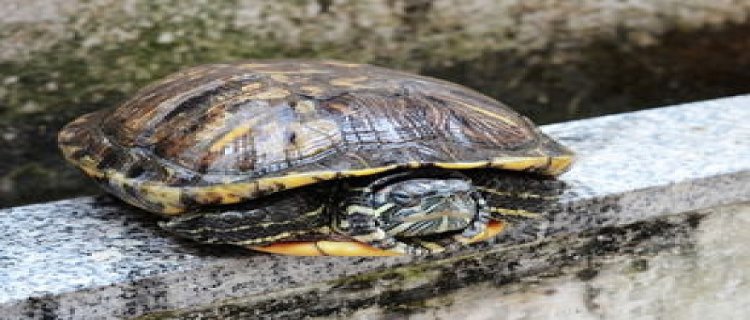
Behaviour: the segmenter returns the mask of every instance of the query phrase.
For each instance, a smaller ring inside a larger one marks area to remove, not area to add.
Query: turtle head
[[[334,227],[338,231],[373,247],[403,254],[420,254],[429,252],[442,251],[444,246],[453,243],[465,244],[483,240],[490,236],[486,233],[489,217],[486,204],[474,187],[470,179],[460,174],[423,175],[407,172],[381,177],[361,190],[357,196],[352,197],[339,215]]]
[[[382,229],[391,236],[408,237],[423,236],[461,230],[468,226],[476,214],[478,209],[471,182],[461,179],[414,178],[395,182],[376,190],[372,190],[369,195],[371,208],[378,214],[378,220]]]

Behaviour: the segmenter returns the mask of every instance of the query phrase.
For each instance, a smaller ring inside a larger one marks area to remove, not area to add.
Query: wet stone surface
[[[672,229],[686,232],[704,218],[684,212],[750,200],[750,127],[742,120],[750,118],[750,96],[742,96],[672,107],[545,126],[544,130],[576,151],[580,157],[572,170],[561,178],[568,186],[557,207],[541,219],[514,228],[494,244],[484,244],[443,255],[424,258],[321,258],[287,257],[251,253],[228,247],[199,246],[176,238],[158,229],[155,218],[107,198],[81,198],[0,210],[0,293],[0,319],[35,318],[74,318],[131,317],[149,314],[168,317],[163,311],[198,307],[261,295],[274,298],[267,307],[272,311],[291,307],[305,290],[313,290],[317,296],[412,277],[425,284],[447,280],[446,287],[459,288],[481,279],[504,283],[584,255],[573,244],[567,255],[565,246],[537,250],[535,243],[600,230],[650,235],[649,230]],[[410,291],[393,290],[385,295],[375,294],[370,302],[409,300]],[[619,242],[612,242],[611,253],[620,250]],[[435,293],[426,285],[422,298]],[[342,304],[331,308],[349,308]],[[682,244],[664,243],[665,247]]]

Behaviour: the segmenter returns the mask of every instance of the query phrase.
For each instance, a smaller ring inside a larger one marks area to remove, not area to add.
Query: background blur
[[[359,1],[327,0],[264,1],[260,0],[203,1],[135,0],[0,0],[0,207],[96,193],[96,189],[60,157],[55,143],[57,130],[72,118],[90,111],[115,105],[145,84],[184,67],[213,62],[261,58],[321,57],[373,64],[407,70],[464,84],[509,104],[540,124],[750,92],[750,0],[578,0],[381,0]]]

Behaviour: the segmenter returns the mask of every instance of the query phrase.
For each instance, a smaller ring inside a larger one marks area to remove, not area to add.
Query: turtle
[[[442,80],[371,65],[329,60],[257,60],[203,65],[184,69],[146,86],[120,105],[86,114],[67,124],[59,133],[58,140],[63,156],[108,192],[130,204],[164,217],[159,226],[177,235],[208,244],[233,244],[259,251],[292,255],[370,256],[423,255],[493,239],[506,228],[507,217],[534,213],[508,207],[494,197],[512,194],[502,189],[504,177],[517,174],[551,178],[568,170],[575,156],[571,150],[540,131],[530,120],[496,100],[461,85]]]

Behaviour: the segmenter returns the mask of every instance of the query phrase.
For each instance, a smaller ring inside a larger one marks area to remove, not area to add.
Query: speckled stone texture
[[[594,234],[563,237],[539,246],[556,249],[560,256],[575,251],[584,263],[558,263],[555,268],[535,276],[523,277],[501,283],[490,281],[479,282],[423,300],[417,298],[407,303],[373,304],[308,319],[350,319],[354,320],[387,319],[428,320],[434,319],[503,320],[533,319],[570,320],[596,320],[671,319],[682,320],[727,319],[746,320],[750,311],[750,234],[750,202],[725,206],[662,218],[646,223],[639,223],[616,229],[602,230]],[[209,320],[221,314],[236,315],[241,305],[235,302],[234,313],[223,312],[229,308],[209,308],[169,314],[161,313],[150,319],[195,319],[198,314]],[[360,290],[351,301],[367,299],[367,291]]]
[[[568,186],[556,211],[534,225],[534,238],[520,237],[524,232],[512,232],[491,245],[481,245],[445,255],[423,258],[307,258],[255,254],[229,247],[200,246],[176,238],[160,230],[152,216],[126,207],[108,198],[82,198],[0,210],[0,319],[38,318],[87,319],[137,316],[165,310],[193,308],[238,298],[258,296],[283,297],[298,288],[327,283],[326,290],[346,290],[347,286],[330,286],[334,282],[365,276],[376,279],[382,270],[408,270],[412,267],[430,265],[451,266],[454,261],[471,261],[473,273],[465,278],[493,278],[496,267],[482,269],[482,264],[505,259],[504,277],[522,276],[545,262],[554,266],[561,259],[543,259],[554,251],[534,250],[526,242],[651,221],[695,210],[750,200],[750,95],[545,126],[544,130],[575,150],[580,157],[572,171],[561,178]],[[459,271],[454,281],[463,281]]]

